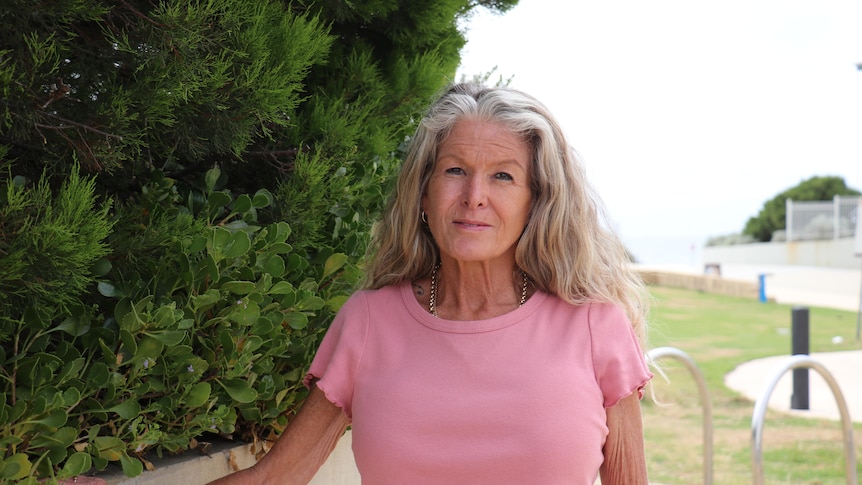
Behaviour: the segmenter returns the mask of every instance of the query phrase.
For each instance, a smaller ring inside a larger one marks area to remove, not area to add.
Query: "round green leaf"
[[[109,380],[109,369],[103,362],[96,362],[91,366],[87,375],[87,382],[88,386],[96,389],[106,386]]]
[[[0,478],[15,480],[22,479],[28,475],[32,466],[26,454],[22,453],[17,453],[1,461],[3,467],[0,467]]]
[[[84,452],[76,452],[69,457],[64,464],[64,466],[59,475],[61,477],[71,477],[83,474],[89,470],[92,466],[92,461],[90,455]]]
[[[60,409],[55,409],[42,419],[34,420],[32,421],[36,423],[42,424],[50,428],[58,428],[62,426],[67,422],[68,416],[64,410]]]
[[[280,324],[283,318],[280,312],[273,312],[264,317],[258,318],[252,327],[250,333],[254,335],[267,335],[274,330],[276,324]]]
[[[220,169],[216,168],[212,168],[206,172],[205,176],[205,180],[206,190],[208,193],[213,191],[219,178],[221,174]]]
[[[65,406],[71,406],[79,402],[81,398],[81,394],[80,390],[75,387],[68,387],[63,393],[63,401]]]
[[[65,319],[61,324],[57,326],[57,329],[65,332],[72,336],[77,337],[84,335],[90,330],[90,323],[87,318],[75,316],[72,316]]]
[[[196,312],[208,309],[221,300],[221,296],[217,290],[211,288],[202,294],[192,296],[190,299],[191,306]]]
[[[260,307],[254,301],[248,300],[244,300],[241,304],[235,305],[227,317],[232,321],[243,326],[248,326],[254,324],[260,315]]]
[[[52,433],[44,433],[36,434],[30,443],[33,448],[57,448],[64,449],[72,445],[72,444],[77,437],[77,429],[70,427],[63,427]]]
[[[102,258],[93,263],[92,270],[93,274],[97,276],[104,276],[108,274],[112,268],[112,264],[107,258]]]
[[[141,410],[140,404],[135,400],[130,399],[105,410],[108,412],[114,412],[124,419],[131,419],[140,414]]]
[[[137,459],[129,457],[124,451],[120,457],[120,461],[122,466],[123,472],[126,477],[135,477],[141,474],[143,470],[143,465],[141,461]]]
[[[164,348],[164,344],[159,340],[148,335],[144,335],[141,339],[137,347],[137,350],[134,355],[135,361],[141,361],[144,359],[149,359],[154,360],[159,357]]]
[[[328,299],[326,302],[327,307],[334,312],[338,312],[343,305],[349,298],[347,295],[338,295]]]
[[[248,252],[251,247],[251,241],[248,234],[244,232],[236,232],[231,236],[230,240],[225,247],[223,255],[227,258],[234,258],[239,257]]]
[[[340,253],[335,253],[328,257],[324,265],[323,277],[325,278],[333,273],[342,267],[348,261],[348,256],[344,254]]]
[[[289,326],[294,329],[298,330],[302,330],[307,326],[308,322],[308,318],[305,314],[298,312],[290,312],[285,315],[285,319]]]
[[[229,204],[230,204],[231,200],[230,196],[224,192],[214,192],[208,196],[208,203],[210,214],[211,214],[218,209]]]
[[[252,206],[252,201],[250,197],[246,194],[240,194],[233,203],[232,208],[235,212],[242,213],[247,212]]]
[[[269,294],[287,294],[294,293],[295,289],[291,283],[287,281],[279,281],[270,288],[266,293]]]
[[[277,243],[273,243],[268,246],[267,249],[269,252],[279,254],[285,254],[290,253],[293,249],[291,245],[283,242],[279,242]]]
[[[255,290],[255,284],[251,282],[245,281],[231,281],[222,283],[220,288],[222,289],[238,295],[245,295]]]
[[[216,227],[211,230],[208,239],[208,248],[214,255],[218,255],[218,260],[228,244],[229,244],[232,237],[230,231],[221,227]]]
[[[176,331],[164,330],[166,331],[151,332],[145,334],[157,340],[166,346],[172,347],[177,345],[182,342],[186,335],[186,332],[182,331]]]
[[[182,403],[188,408],[196,408],[206,403],[210,396],[211,392],[211,385],[207,382],[199,382],[191,387],[188,391]]]
[[[290,235],[292,231],[289,225],[285,222],[278,222],[267,227],[268,234],[267,241],[270,243],[274,243],[285,242]]]
[[[224,227],[232,231],[243,231],[248,232],[257,229],[253,226],[250,226],[246,221],[240,220],[234,220],[224,226]]]
[[[288,256],[287,261],[286,270],[291,272],[303,269],[308,264],[306,260],[297,254],[293,253]]]
[[[274,277],[278,277],[282,276],[285,272],[286,266],[284,261],[281,257],[276,254],[272,254],[262,265],[264,271]]]
[[[137,342],[134,337],[132,333],[124,329],[120,329],[120,338],[123,345],[122,354],[123,352],[123,361],[127,362],[133,358],[137,352],[138,346]]]
[[[123,453],[125,446],[124,442],[119,438],[112,436],[97,436],[93,438],[93,443],[98,452],[99,456],[110,461],[115,461],[119,460]]]
[[[17,436],[11,435],[13,436],[8,436],[0,438],[0,448],[8,448],[15,445],[22,443],[23,439]]]
[[[321,298],[317,296],[308,296],[297,303],[296,308],[305,311],[313,311],[318,310],[324,307],[325,301]]]
[[[228,379],[230,380],[218,381],[222,386],[231,398],[240,403],[252,403],[257,397],[257,392],[248,385],[248,383],[240,379]]]
[[[268,206],[273,203],[274,198],[268,190],[264,189],[259,189],[255,194],[252,200],[252,203],[255,208],[263,208]]]

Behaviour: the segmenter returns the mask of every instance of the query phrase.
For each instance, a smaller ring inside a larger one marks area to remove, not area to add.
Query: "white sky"
[[[585,161],[590,176],[624,239],[631,245],[645,239],[685,239],[700,246],[707,237],[740,232],[749,217],[756,215],[766,200],[812,176],[842,175],[849,186],[862,190],[862,74],[855,66],[862,61],[862,0],[711,0],[521,0],[519,5],[502,16],[480,12],[466,24],[469,42],[463,51],[459,78],[497,69],[496,74],[512,79],[511,86],[535,95],[555,113]]]

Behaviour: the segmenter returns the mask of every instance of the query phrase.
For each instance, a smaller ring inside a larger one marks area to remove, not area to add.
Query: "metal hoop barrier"
[[[853,427],[846,402],[836,380],[823,365],[807,355],[798,354],[790,357],[778,370],[756,402],[754,408],[752,420],[752,449],[753,485],[763,485],[762,440],[764,419],[770,397],[781,377],[790,370],[803,367],[813,369],[821,375],[828,385],[838,405],[842,424],[845,452],[846,484],[851,485],[858,485],[855,458],[855,450],[853,442]]]
[[[713,430],[712,407],[704,376],[694,361],[684,352],[678,349],[670,347],[659,347],[648,352],[648,359],[652,361],[657,361],[663,358],[670,357],[682,362],[693,377],[698,387],[699,396],[703,411],[703,450],[704,460],[703,465],[704,485],[712,485],[713,481]]]

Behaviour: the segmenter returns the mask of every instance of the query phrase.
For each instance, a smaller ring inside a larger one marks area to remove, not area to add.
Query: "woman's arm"
[[[256,464],[252,467],[238,472],[211,483],[211,485],[237,485],[253,483],[277,484],[307,484],[332,451],[349,424],[349,420],[341,409],[326,398],[323,392],[314,386],[298,414],[289,424],[270,451]]]
[[[605,460],[600,468],[601,485],[648,485],[644,447],[643,430],[639,396],[638,392],[634,392],[606,410],[609,431],[603,451]]]

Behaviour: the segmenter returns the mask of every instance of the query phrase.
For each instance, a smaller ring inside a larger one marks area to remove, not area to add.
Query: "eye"
[[[513,177],[508,173],[504,172],[499,172],[495,174],[495,178],[499,180],[508,181],[512,181]]]
[[[456,175],[463,174],[464,172],[461,168],[457,167],[453,167],[445,170],[446,175],[447,174],[451,174]]]

